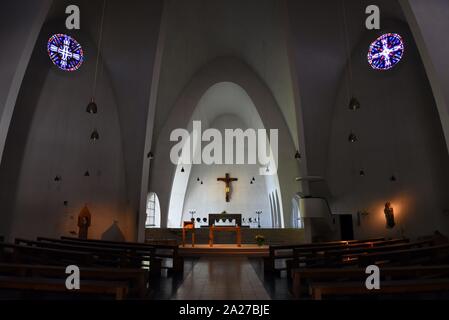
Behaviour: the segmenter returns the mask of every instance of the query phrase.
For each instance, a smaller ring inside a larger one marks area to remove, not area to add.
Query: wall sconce
[[[386,222],[386,226],[389,230],[390,229],[394,228],[395,224],[394,216],[394,212],[393,207],[392,207],[390,202],[387,202],[385,205],[384,211]]]
[[[152,152],[151,151],[147,154],[147,158],[151,160],[154,159],[154,156]]]
[[[299,151],[296,151],[295,158],[296,160],[300,160],[301,159],[301,155]]]

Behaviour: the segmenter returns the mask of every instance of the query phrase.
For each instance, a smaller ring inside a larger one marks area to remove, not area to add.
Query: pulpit
[[[195,226],[193,221],[185,221],[183,222],[182,235],[182,246],[185,247],[186,233],[189,231],[193,232],[192,233],[192,247],[196,246],[195,245]]]

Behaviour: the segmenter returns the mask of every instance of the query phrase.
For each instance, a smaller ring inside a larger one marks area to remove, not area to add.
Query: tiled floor
[[[182,284],[177,290],[173,299],[188,300],[269,300],[270,297],[249,261],[247,257],[204,257],[195,263],[191,272],[184,280]]]

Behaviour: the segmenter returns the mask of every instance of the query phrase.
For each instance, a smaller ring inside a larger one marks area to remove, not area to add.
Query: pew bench
[[[85,280],[94,281],[107,281],[124,282],[128,283],[129,295],[134,298],[144,299],[148,294],[148,288],[149,278],[146,270],[140,269],[112,268],[97,268],[81,267],[80,272],[81,281],[83,284]],[[42,265],[10,264],[0,263],[0,276],[32,277],[53,278],[62,279],[66,279],[68,275],[65,272],[66,267],[56,266]]]
[[[179,255],[179,246],[176,244],[153,243],[149,244],[148,243],[132,242],[120,242],[107,240],[85,239],[81,239],[70,237],[61,237],[61,241],[70,241],[93,244],[102,246],[106,247],[111,246],[121,246],[141,248],[146,248],[150,247],[154,248],[155,252],[155,257],[165,260],[164,262],[171,259],[171,264],[165,263],[162,267],[163,269],[167,269],[169,274],[182,274],[184,267],[184,258]]]
[[[78,247],[85,251],[92,252],[102,252],[100,251],[109,252],[122,252],[122,254],[126,254],[126,258],[128,262],[125,267],[140,268],[145,268],[149,269],[150,275],[154,277],[159,277],[161,274],[161,266],[162,260],[157,257],[155,248],[151,246],[140,246],[128,245],[108,244],[80,241],[47,238],[45,237],[38,237],[37,242],[44,246],[47,243],[55,243],[68,250],[77,250],[74,248]]]
[[[356,268],[334,269],[331,268],[317,269],[300,268],[292,270],[292,280],[291,291],[294,297],[298,299],[311,293],[309,285],[315,282],[325,282],[358,281],[359,284],[363,284],[368,276],[365,272],[365,268]],[[417,266],[395,267],[385,267],[380,269],[380,278],[383,280],[407,280],[425,278],[449,278],[449,265],[437,265],[435,266]]]
[[[415,248],[428,247],[433,244],[432,240],[428,240],[413,242],[409,242],[409,240],[404,239],[398,240],[385,241],[372,246],[358,247],[348,247],[337,249],[332,248],[329,250],[323,248],[323,250],[315,253],[311,259],[309,255],[305,255],[303,251],[295,249],[294,254],[294,258],[287,263],[287,270],[289,277],[291,274],[291,270],[300,267],[307,267],[322,268],[327,266],[338,267],[357,265],[359,257],[371,253],[376,253],[396,251]]]
[[[430,279],[408,280],[386,281],[381,282],[380,289],[378,290],[369,290],[365,287],[365,283],[360,281],[354,282],[345,282],[315,283],[311,284],[312,296],[314,300],[321,300],[325,297],[338,296],[359,296],[361,295],[370,296],[390,294],[407,294],[414,293],[419,294],[426,293],[449,292],[449,281],[448,277],[443,279]]]
[[[66,266],[71,264],[75,264],[79,266],[91,266],[95,264],[95,259],[90,253],[75,251],[70,251],[55,249],[42,248],[27,246],[4,243],[0,243],[0,262],[37,264],[45,264]]]
[[[269,248],[269,256],[264,258],[264,272],[268,272],[280,274],[280,272],[287,269],[287,261],[294,259],[294,250],[302,250],[303,254],[312,257],[317,252],[330,248],[336,249],[351,246],[368,246],[378,242],[385,241],[385,238],[372,238],[374,239],[361,240],[339,241],[326,242],[307,244],[276,245],[271,245]]]
[[[60,279],[42,278],[34,277],[30,278],[26,277],[0,276],[0,289],[10,289],[24,291],[51,292],[55,293],[78,294],[85,294],[106,295],[113,296],[117,300],[122,300],[126,298],[128,291],[128,284],[124,282],[101,281],[83,280],[79,290],[68,290],[65,285],[65,279]]]

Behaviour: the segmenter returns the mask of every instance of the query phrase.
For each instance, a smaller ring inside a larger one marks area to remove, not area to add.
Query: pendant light
[[[348,137],[348,141],[352,143],[354,143],[358,141],[358,137],[352,132],[351,132]]]
[[[97,130],[95,128],[94,130],[91,134],[90,139],[94,141],[99,140],[100,136],[99,138],[99,134]]]
[[[358,98],[352,97],[349,103],[349,109],[353,111],[357,111],[361,107],[360,102],[356,99]]]

